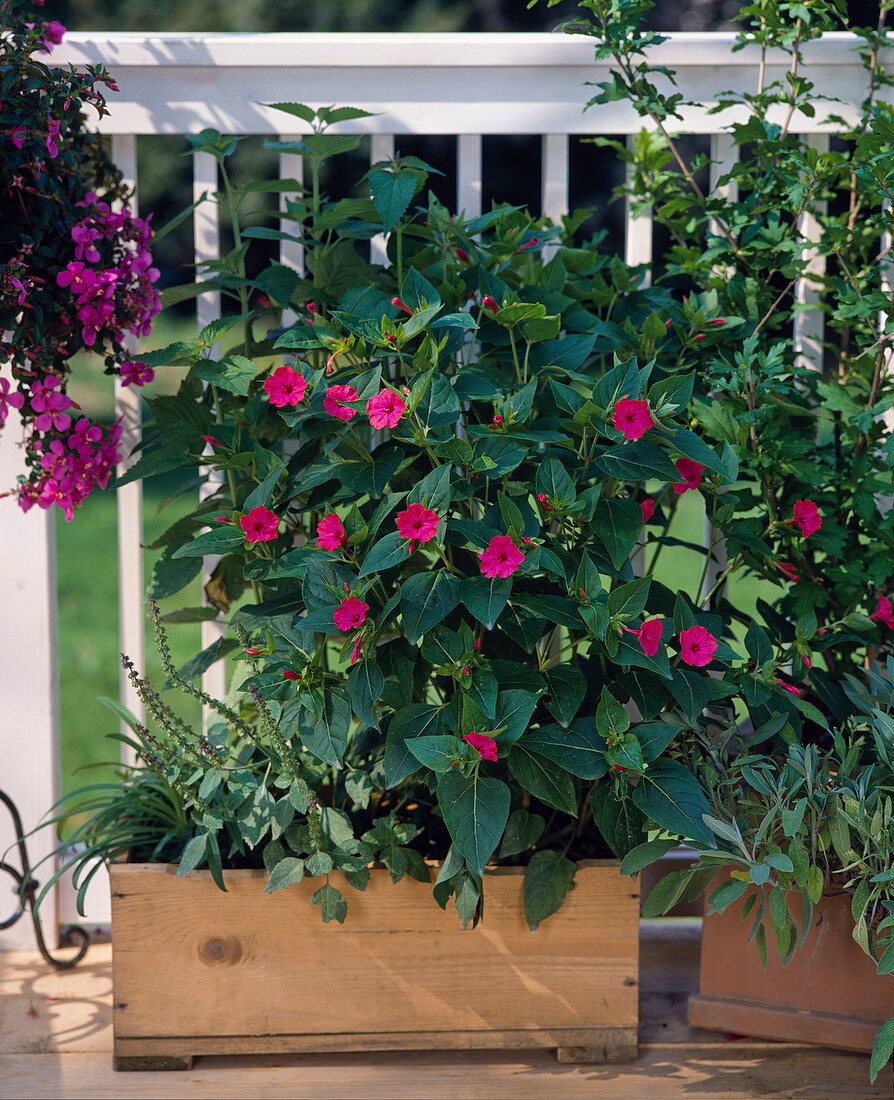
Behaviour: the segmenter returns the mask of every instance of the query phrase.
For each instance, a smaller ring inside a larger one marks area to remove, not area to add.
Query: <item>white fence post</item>
[[[25,832],[35,828],[59,796],[58,653],[56,623],[55,508],[45,511],[36,506],[24,514],[12,498],[0,499],[0,562],[4,563],[2,581],[5,643],[0,664],[0,712],[2,716],[0,786],[18,806]],[[12,489],[18,475],[26,472],[18,444],[23,435],[18,411],[12,408],[0,435],[0,490]],[[35,948],[31,920],[26,916],[0,934],[0,950]],[[32,868],[56,848],[55,829],[47,828],[28,838],[27,847]],[[0,858],[18,868],[20,855],[15,850],[3,855],[16,838],[6,806],[0,805]],[[40,907],[46,940],[52,948],[58,944],[55,888]],[[0,881],[0,920],[11,916],[16,902],[5,874]],[[35,878],[45,883],[55,870],[54,862],[46,862],[36,869]],[[11,373],[4,367],[2,375],[11,380]]]

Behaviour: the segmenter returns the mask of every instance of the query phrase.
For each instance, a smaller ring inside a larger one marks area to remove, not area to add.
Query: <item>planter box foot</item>
[[[125,1072],[136,1071],[183,1071],[192,1069],[194,1059],[192,1055],[162,1056],[151,1055],[133,1056],[114,1054],[113,1059],[113,1067],[115,1071]]]
[[[558,1063],[567,1064],[586,1064],[613,1063],[633,1061],[638,1058],[638,1046],[635,1038],[629,1041],[620,1041],[610,1044],[586,1046],[561,1046],[556,1048],[556,1059]]]

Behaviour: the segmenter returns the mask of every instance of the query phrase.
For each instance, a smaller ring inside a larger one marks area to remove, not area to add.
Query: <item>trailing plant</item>
[[[103,356],[106,373],[119,375],[124,385],[141,385],[152,378],[151,369],[133,359],[125,344],[126,335],[146,336],[161,305],[153,284],[159,273],[152,265],[149,223],[128,211],[126,191],[102,141],[87,129],[83,107],[92,106],[100,117],[107,112],[100,86],[118,89],[102,66],[64,70],[47,60],[66,28],[54,20],[46,21],[34,0],[0,0],[0,187],[5,195],[3,228],[0,234],[0,365],[10,368],[0,382],[0,429],[11,406],[21,412],[27,473],[13,491],[21,508],[60,506],[67,520],[95,486],[105,487],[119,457],[120,425],[108,429],[82,415],[65,390],[73,356],[85,347]]]

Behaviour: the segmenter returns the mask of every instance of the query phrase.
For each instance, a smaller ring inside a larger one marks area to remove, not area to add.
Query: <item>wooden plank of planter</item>
[[[894,976],[878,976],[875,965],[853,940],[849,898],[844,895],[824,895],[818,907],[822,918],[785,968],[781,965],[772,935],[768,936],[768,966],[762,967],[755,945],[745,946],[751,921],[742,922],[739,915],[748,893],[726,910],[705,917],[702,936],[699,992],[689,998],[688,1021],[691,1026],[762,1038],[815,1043],[839,1049],[871,1052],[877,1028],[891,1015],[894,998]]]
[[[174,866],[124,865],[112,867],[115,1060],[124,1069],[132,1058],[143,1068],[152,1057],[188,1060],[194,1054],[352,1050],[558,1047],[564,1059],[610,1061],[636,1057],[638,1013],[638,885],[619,874],[616,861],[589,861],[579,866],[573,889],[561,910],[531,934],[523,918],[521,869],[498,869],[486,874],[484,918],[474,930],[464,930],[451,906],[442,912],[431,897],[431,886],[406,878],[395,887],[386,871],[374,869],[366,892],[358,893],[333,874],[333,883],[343,889],[350,905],[346,924],[324,924],[308,899],[320,881],[305,882],[265,896],[263,871],[227,871],[228,893],[220,892],[205,871],[178,878]]]

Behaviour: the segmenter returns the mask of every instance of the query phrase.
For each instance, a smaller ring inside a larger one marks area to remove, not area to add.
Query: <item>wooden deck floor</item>
[[[787,1044],[728,1039],[722,1035],[689,1029],[685,1021],[685,997],[697,984],[698,924],[685,922],[644,922],[641,949],[642,1020],[640,1060],[628,1065],[586,1066],[557,1065],[549,1054],[514,1052],[446,1052],[200,1058],[190,1073],[114,1073],[111,1067],[111,962],[109,945],[95,945],[79,968],[63,973],[47,967],[36,952],[0,953],[0,1098],[146,1098],[189,1097],[396,1100],[400,1098],[506,1100],[637,1100],[799,1098],[892,1098],[894,1082],[886,1071],[872,1087],[868,1081],[868,1057]]]

